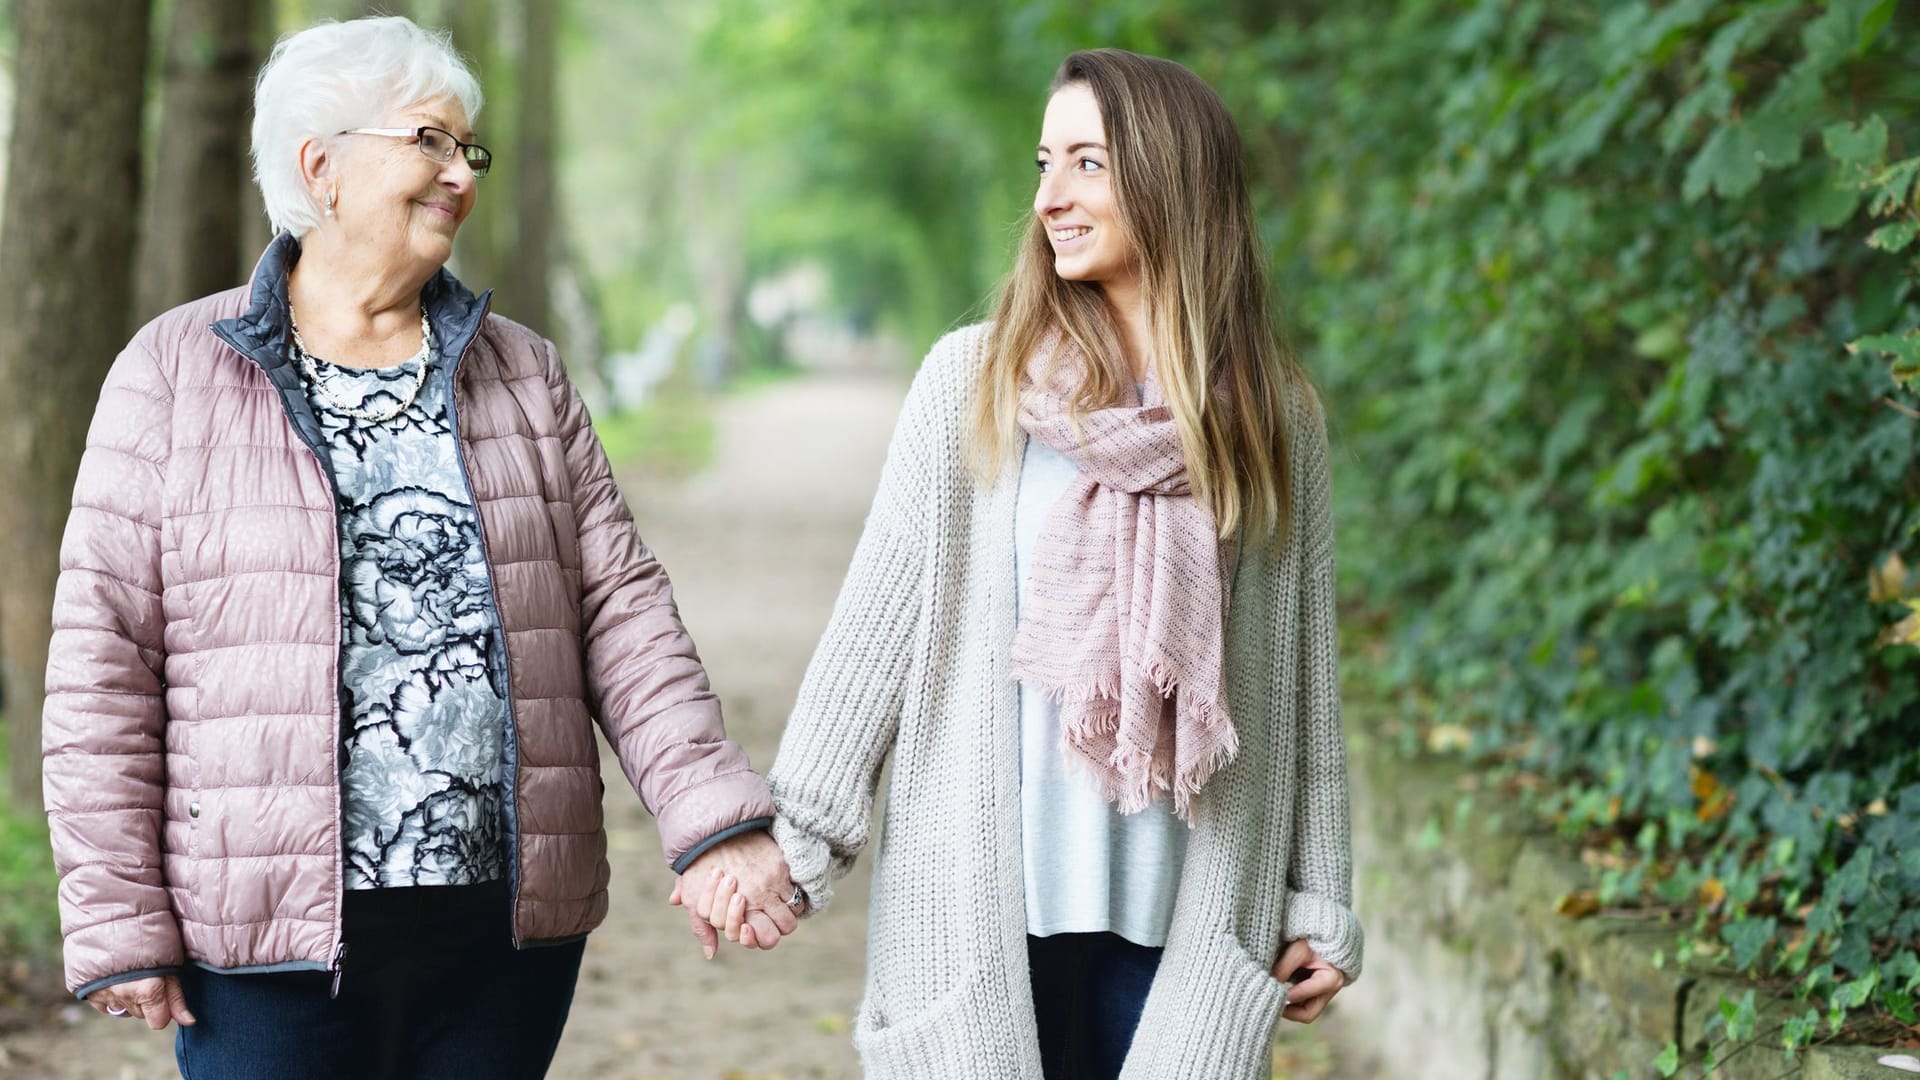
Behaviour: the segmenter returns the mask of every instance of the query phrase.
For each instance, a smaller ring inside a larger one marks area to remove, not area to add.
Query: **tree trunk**
[[[554,198],[554,155],[556,47],[555,32],[559,0],[522,0],[524,40],[517,125],[518,144],[512,165],[517,171],[516,195],[517,233],[512,265],[508,269],[510,285],[503,313],[542,334],[552,334],[549,292],[553,256]]]
[[[242,183],[238,193],[240,222],[237,257],[244,276],[249,275],[274,234],[265,211],[264,200],[252,175],[252,162],[249,156],[242,159]],[[250,40],[249,79],[254,78],[285,27],[280,20],[285,14],[285,4],[253,14],[250,19]],[[252,120],[252,87],[250,83],[246,89],[247,107],[243,127],[249,148]]]
[[[479,195],[474,208],[458,233],[453,263],[457,276],[477,293],[503,284],[500,278],[499,238],[505,211],[512,209],[503,202],[510,192],[504,164],[501,170],[479,183]],[[498,72],[494,0],[464,0],[452,9],[450,29],[456,46],[474,69],[490,107],[475,121],[479,140],[490,147],[499,146],[500,125],[481,122],[486,117],[500,117],[503,83]]]
[[[138,320],[143,321],[179,304],[242,283],[247,269],[239,260],[243,185],[247,181],[251,84],[258,63],[253,45],[252,18],[258,6],[251,0],[174,0],[167,40],[156,175],[143,226],[139,277],[136,286]]]
[[[15,124],[10,143],[4,224],[0,224],[0,400],[7,404],[6,423],[0,426],[0,500],[8,520],[0,535],[0,565],[6,568],[0,615],[0,656],[4,656],[13,800],[24,809],[41,807],[39,729],[59,546],[84,438],[104,374],[127,339],[131,301],[136,208],[139,204],[141,108],[148,51],[149,3],[123,0],[15,0],[17,51]]]

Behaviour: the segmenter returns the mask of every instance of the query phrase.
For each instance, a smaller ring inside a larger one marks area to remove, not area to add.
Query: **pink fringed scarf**
[[[1101,409],[1081,414],[1077,431],[1059,383],[1078,368],[1071,358],[1062,358],[1048,386],[1028,383],[1019,420],[1026,433],[1074,460],[1080,475],[1048,515],[1032,558],[1030,597],[1022,612],[1011,656],[1015,678],[1061,704],[1065,745],[1089,767],[1104,797],[1124,813],[1136,813],[1170,791],[1176,814],[1191,823],[1191,800],[1211,775],[1234,757],[1238,745],[1224,690],[1224,629],[1227,595],[1222,569],[1232,564],[1232,545],[1219,542],[1211,512],[1192,495],[1173,416],[1150,377],[1140,406]],[[1030,371],[1046,371],[1045,350]]]

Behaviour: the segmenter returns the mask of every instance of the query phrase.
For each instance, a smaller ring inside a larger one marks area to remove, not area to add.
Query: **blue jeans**
[[[1045,1080],[1114,1080],[1119,1076],[1161,957],[1162,949],[1138,945],[1111,933],[1077,933],[1028,938],[1030,972]]]
[[[503,882],[475,886],[417,887],[348,891],[345,902],[343,936],[349,947],[341,968],[339,997],[331,998],[332,973],[220,974],[190,965],[182,972],[183,990],[198,1024],[178,1030],[175,1057],[185,1080],[333,1080],[344,1077],[403,1080],[536,1080],[546,1074],[569,1012],[585,941],[516,951],[510,942],[508,893]]]

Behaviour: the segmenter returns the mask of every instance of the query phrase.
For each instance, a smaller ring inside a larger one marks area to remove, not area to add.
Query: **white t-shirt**
[[[1022,746],[1021,767],[1025,885],[1028,933],[1039,936],[1083,932],[1110,932],[1142,946],[1160,947],[1166,944],[1189,830],[1163,800],[1134,815],[1123,816],[1104,799],[1078,762],[1070,762],[1062,743],[1060,708],[1043,694],[1020,687]],[[1024,607],[1029,597],[1028,574],[1038,537],[1051,510],[1079,474],[1074,461],[1037,440],[1029,440],[1021,471],[1015,517],[1017,604]]]

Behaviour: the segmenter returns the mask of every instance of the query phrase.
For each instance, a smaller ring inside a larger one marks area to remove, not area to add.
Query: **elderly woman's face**
[[[357,238],[376,243],[401,245],[406,254],[443,264],[451,255],[454,236],[476,203],[476,180],[462,153],[443,164],[426,156],[413,138],[349,137],[343,139],[337,218]],[[436,127],[452,133],[463,142],[474,139],[466,113],[457,100],[449,97],[397,110],[370,126],[397,128]]]

